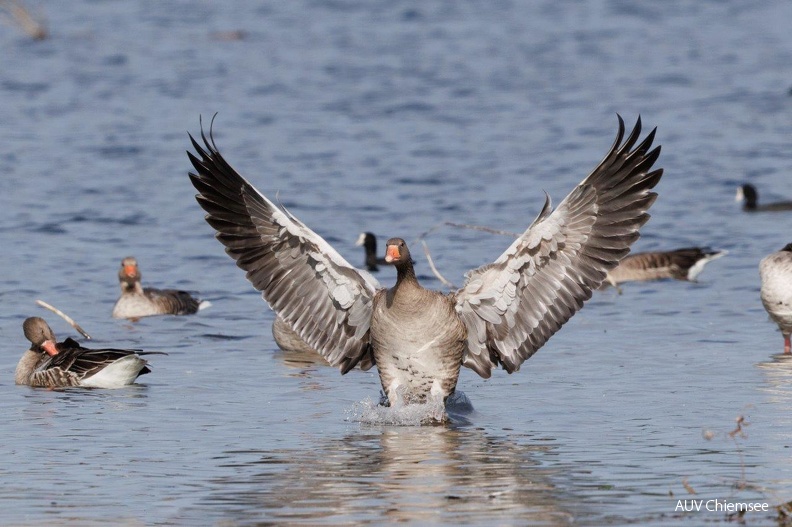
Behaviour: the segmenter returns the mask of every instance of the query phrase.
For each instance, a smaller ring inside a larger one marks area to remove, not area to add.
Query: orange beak
[[[136,270],[135,266],[124,266],[124,273],[128,276],[133,278],[136,274]]]
[[[54,342],[50,340],[46,340],[42,345],[42,347],[48,355],[53,356],[57,355],[59,353]]]
[[[400,258],[400,253],[399,249],[397,245],[388,245],[386,251],[385,262],[392,263]]]

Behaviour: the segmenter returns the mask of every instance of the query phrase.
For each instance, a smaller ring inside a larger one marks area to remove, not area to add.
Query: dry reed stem
[[[91,340],[91,336],[86,332],[72,319],[67,315],[58,309],[51,305],[41,300],[37,300],[36,303],[40,306],[45,308],[53,312],[61,317],[76,330],[86,338],[86,339]]]
[[[49,37],[49,32],[43,16],[32,14],[19,0],[0,0],[0,12],[4,12],[4,20],[11,25],[19,28],[31,37],[37,40],[43,40]]]

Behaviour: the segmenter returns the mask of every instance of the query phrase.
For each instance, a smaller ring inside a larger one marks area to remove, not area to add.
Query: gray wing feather
[[[629,247],[639,236],[638,229],[650,218],[646,212],[657,196],[651,190],[662,176],[662,169],[649,172],[660,153],[660,146],[650,151],[655,134],[654,130],[636,147],[641,128],[640,118],[623,144],[624,124],[619,115],[619,131],[613,146],[596,169],[564,199],[556,210],[551,212],[549,196],[541,213],[531,225],[495,262],[469,272],[464,286],[456,294],[456,310],[468,329],[468,341],[463,364],[484,377],[489,377],[493,368],[500,364],[510,373],[518,370],[521,364],[531,356],[578,310],[605,278],[607,273],[629,252]]]
[[[358,272],[322,238],[285,210],[280,209],[256,189],[227,163],[217,149],[213,139],[208,141],[202,130],[203,147],[190,136],[199,158],[187,152],[197,174],[189,173],[191,181],[199,193],[195,198],[207,213],[205,220],[217,230],[216,238],[226,247],[226,251],[246,273],[248,279],[270,305],[306,343],[320,352],[331,365],[339,367],[343,373],[354,367],[369,351],[369,329],[373,296],[379,285],[370,274]]]

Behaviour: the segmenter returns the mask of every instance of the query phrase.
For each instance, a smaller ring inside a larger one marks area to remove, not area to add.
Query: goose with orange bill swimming
[[[121,290],[121,294],[114,306],[112,313],[113,318],[125,318],[132,319],[149,316],[162,315],[181,315],[192,314],[209,306],[209,302],[196,299],[188,292],[179,290],[167,289],[143,288],[141,281],[141,274],[136,259],[132,257],[127,257],[122,260],[118,275]]]
[[[117,388],[134,383],[137,377],[150,372],[148,360],[142,359],[142,355],[165,354],[161,352],[145,352],[137,350],[113,349],[91,349],[85,348],[71,338],[59,343],[49,325],[41,317],[29,317],[23,323],[23,332],[32,345],[23,355],[18,364],[15,373],[15,384],[35,387],[60,388],[81,386],[96,388]]]

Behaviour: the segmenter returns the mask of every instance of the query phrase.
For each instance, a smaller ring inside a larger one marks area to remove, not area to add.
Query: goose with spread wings
[[[641,118],[627,137],[620,115],[616,140],[600,164],[553,210],[548,196],[538,217],[495,261],[468,272],[462,288],[449,294],[427,290],[418,283],[405,241],[394,237],[386,243],[386,259],[395,265],[398,282],[390,289],[381,288],[369,275],[354,268],[320,236],[283,208],[278,207],[233,169],[220,153],[211,133],[201,132],[202,145],[190,135],[195,154],[187,152],[195,171],[189,175],[198,192],[196,198],[221,244],[272,308],[306,341],[344,374],[359,364],[364,369],[376,364],[383,389],[391,404],[448,398],[455,390],[461,366],[467,366],[486,379],[498,365],[510,373],[517,371],[592,295],[635,242],[657,195],[652,190],[662,176],[662,169],[652,169],[661,147],[652,148],[654,129],[640,142]]]

